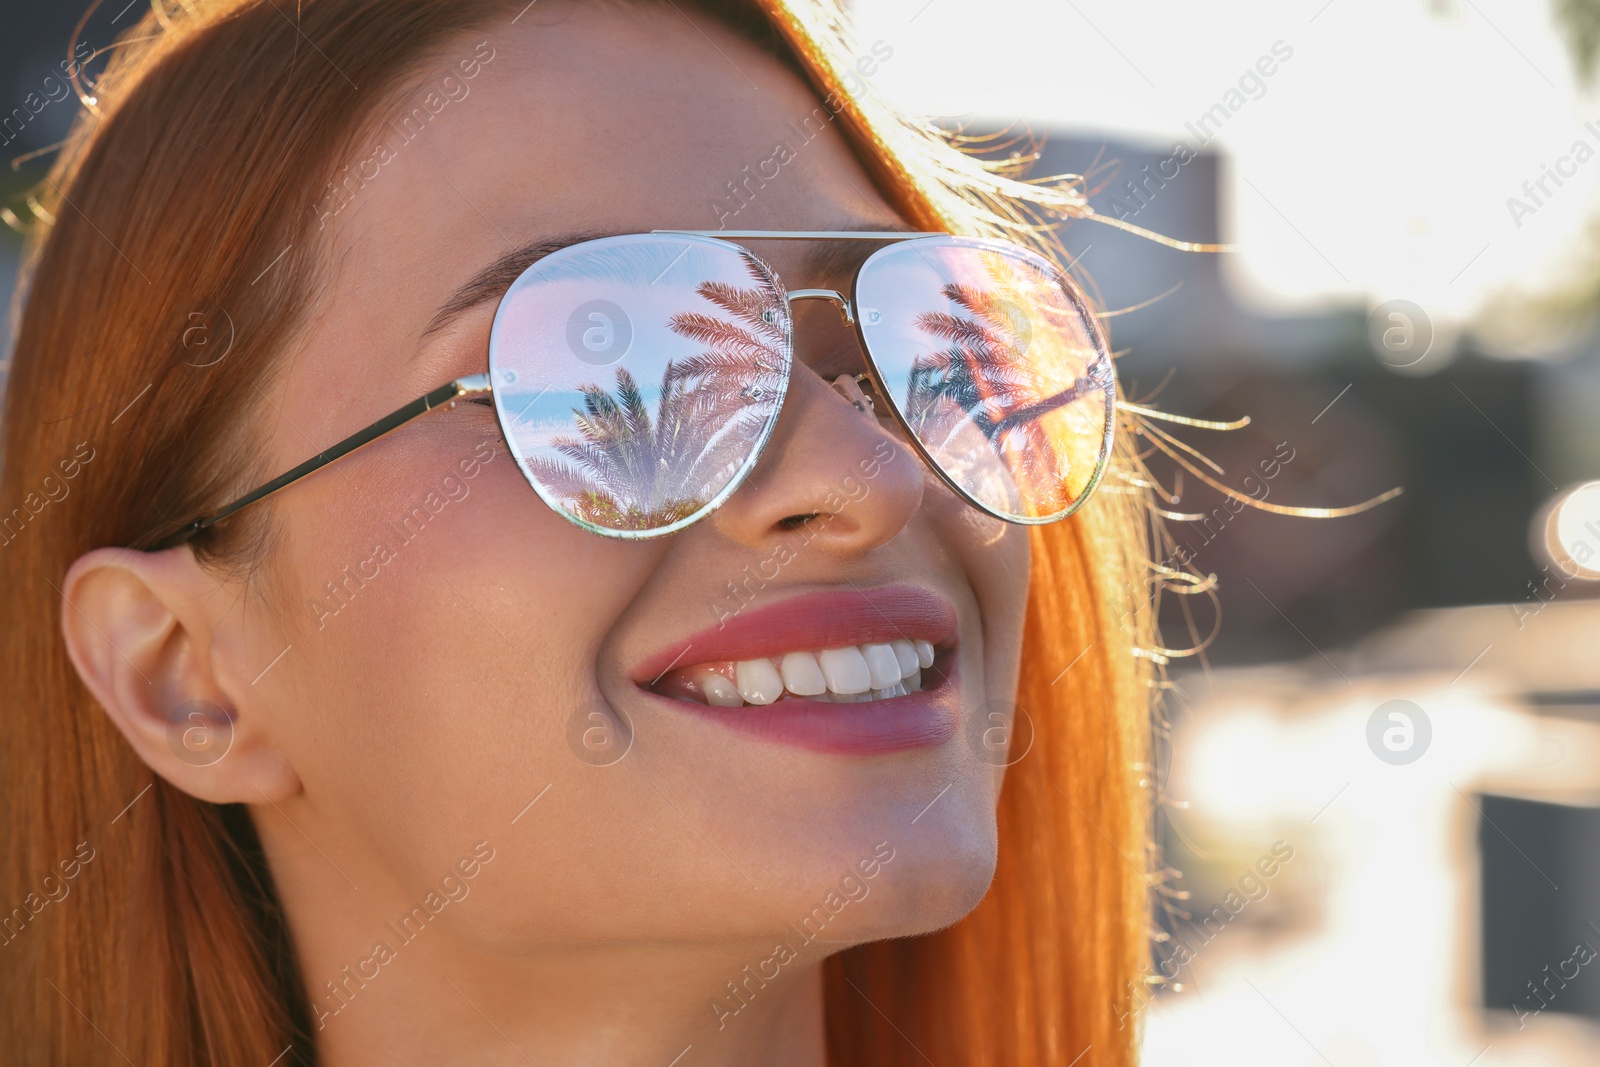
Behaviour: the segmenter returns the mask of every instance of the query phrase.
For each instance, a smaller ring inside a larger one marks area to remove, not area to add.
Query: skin
[[[169,782],[204,800],[249,804],[291,924],[326,1064],[586,1063],[683,1064],[823,1064],[821,959],[849,944],[940,929],[974,908],[993,876],[998,775],[961,731],[950,743],[877,757],[841,757],[776,746],[653,704],[626,672],[672,639],[706,627],[728,580],[790,538],[798,556],[762,594],[764,605],[801,592],[907,582],[937,591],[957,610],[962,714],[1015,691],[1028,570],[1027,534],[959,502],[883,422],[855,411],[825,382],[863,367],[855,340],[830,304],[796,304],[797,366],[780,424],[752,478],[721,509],[682,533],[638,544],[598,537],[564,521],[535,497],[507,454],[490,410],[470,404],[435,413],[280,494],[272,503],[283,534],[258,585],[238,585],[198,565],[187,546],[150,554],[100,548],[78,560],[65,582],[64,634],[82,678],[142,758]],[[514,25],[490,26],[439,51],[441,72],[486,39],[495,50],[463,101],[453,102],[331,221],[324,236],[331,278],[266,410],[274,474],[446,380],[484,370],[493,301],[419,342],[436,308],[455,287],[514,244],[562,232],[716,226],[710,202],[820,104],[814,91],[774,58],[700,15],[550,2]],[[910,228],[879,193],[832,123],[729,224],[746,229]],[[815,941],[721,1027],[712,1003],[781,942],[799,942],[791,925],[885,843],[893,856]],[[486,441],[497,453],[397,556],[333,615],[310,605],[401,518]],[[204,766],[177,757],[167,726],[174,708],[199,698],[226,710],[233,735],[225,756]],[[613,766],[590,766],[567,743],[569,723],[595,700],[630,716],[636,744]],[[823,511],[823,498],[887,439],[898,457],[810,543],[783,519]],[[464,890],[409,944],[389,929],[450,874]],[[789,287],[847,287],[848,275],[806,276],[799,244],[757,246]],[[342,1006],[324,987],[371,957],[380,940],[394,953]]]

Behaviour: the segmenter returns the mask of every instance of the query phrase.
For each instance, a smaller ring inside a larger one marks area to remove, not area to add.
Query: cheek
[[[564,744],[568,713],[596,695],[595,664],[609,632],[653,567],[651,550],[603,540],[559,518],[534,495],[503,451],[480,472],[463,501],[427,497],[454,462],[454,449],[408,463],[407,473],[352,471],[362,508],[350,508],[306,494],[285,502],[286,549],[280,568],[281,609],[298,625],[276,689],[264,695],[308,796],[343,824],[340,834],[378,852],[373,861],[425,881],[433,879],[474,842],[504,831],[522,806],[545,786],[583,769]],[[351,485],[332,486],[348,502]]]
[[[1017,628],[1020,641],[1020,628],[1031,578],[1032,551],[1029,528],[1003,522],[1000,532],[973,550],[974,581],[980,600],[984,603],[986,619],[1006,619]]]
[[[1030,528],[997,520],[957,500],[951,508],[936,515],[942,541],[973,591],[981,632],[964,634],[961,664],[970,692],[965,731],[971,750],[984,753],[983,762],[988,764],[989,808],[997,805],[1005,768],[992,765],[1000,754],[990,749],[996,730],[1009,746],[1032,733],[1020,723],[1035,710],[1017,702],[1032,557]]]
[[[989,691],[992,696],[1009,696],[1015,689],[1016,662],[1020,654],[1032,559],[1029,528],[990,517],[947,493],[951,501],[934,516],[942,539],[971,585],[983,623],[982,640]]]

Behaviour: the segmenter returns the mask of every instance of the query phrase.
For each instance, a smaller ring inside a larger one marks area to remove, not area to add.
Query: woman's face
[[[775,941],[851,942],[937,929],[973,908],[992,878],[998,777],[984,704],[1015,693],[1029,560],[1026,530],[983,516],[946,489],[885,419],[857,410],[827,383],[864,368],[855,336],[830,303],[796,303],[796,368],[777,430],[747,482],[719,509],[682,532],[637,543],[602,537],[567,522],[536,497],[508,454],[491,409],[467,402],[430,415],[277,496],[279,540],[264,589],[216,597],[212,646],[242,752],[276,751],[291,770],[276,794],[240,779],[279,882],[314,996],[433,892],[446,899],[427,949],[511,962],[602,945],[717,945],[717,967],[769,958]],[[390,124],[365,136],[317,204],[329,274],[305,333],[267,393],[273,472],[285,469],[441,383],[483,371],[497,291],[424,334],[456,289],[508,252],[565,235],[695,229],[913,229],[880,195],[816,93],[784,65],[697,12],[543,2],[440,50]],[[936,647],[919,695],[797,717],[776,707],[718,708],[696,696],[708,670],[737,680],[731,662],[904,640]],[[750,243],[788,286],[848,289],[852,267],[877,244]],[[858,71],[894,62],[885,42]],[[227,756],[206,772],[226,783]]]

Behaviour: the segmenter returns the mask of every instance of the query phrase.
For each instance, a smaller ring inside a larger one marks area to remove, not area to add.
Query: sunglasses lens
[[[788,381],[792,336],[787,302],[768,270],[746,252],[724,242],[691,236],[635,234],[572,245],[536,261],[511,287],[497,310],[490,341],[489,361],[494,400],[503,431],[522,470],[541,497],[569,519],[598,533],[644,538],[680,529],[704,515],[735,489],[772,431]]]
[[[1110,452],[1113,428],[1114,378],[1109,355],[1088,302],[1064,274],[1042,258],[1014,246],[975,239],[940,237],[903,242],[875,252],[862,267],[856,286],[856,310],[869,351],[887,395],[931,459],[954,486],[989,512],[1014,521],[1038,523],[1060,518],[1075,508],[1098,481]]]

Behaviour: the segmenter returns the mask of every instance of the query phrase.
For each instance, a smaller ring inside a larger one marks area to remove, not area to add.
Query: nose
[[[860,403],[860,391],[830,385],[806,364],[796,360],[780,418],[757,466],[746,481],[711,518],[728,538],[759,549],[784,538],[799,541],[839,558],[856,557],[891,540],[920,507],[925,480],[915,454],[905,441],[889,432],[868,403]]]

